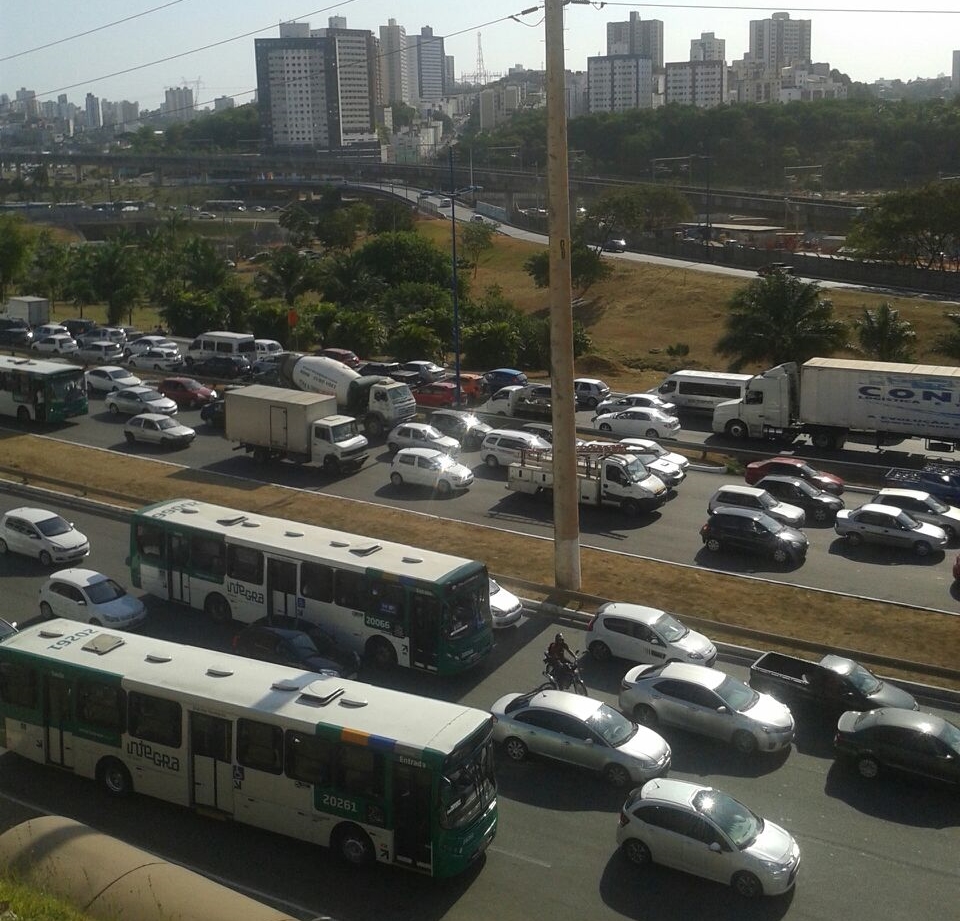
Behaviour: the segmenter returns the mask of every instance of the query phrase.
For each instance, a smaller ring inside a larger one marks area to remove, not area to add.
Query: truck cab
[[[724,401],[715,407],[712,426],[713,432],[737,439],[756,438],[787,435],[797,418],[799,381],[796,363],[784,363],[755,376],[745,384],[744,395],[741,399]]]

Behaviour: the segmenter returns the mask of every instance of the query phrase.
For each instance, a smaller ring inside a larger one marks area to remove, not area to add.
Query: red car
[[[355,370],[359,368],[362,362],[360,358],[351,350],[340,348],[331,347],[319,350],[313,353],[322,357],[327,357],[340,362]]]
[[[745,479],[747,484],[754,484],[766,476],[775,474],[791,476],[808,481],[813,485],[834,495],[841,495],[844,490],[844,481],[835,475],[814,469],[804,461],[798,458],[779,456],[749,463],[745,469]]]
[[[173,377],[161,380],[157,385],[157,390],[177,403],[178,407],[187,409],[201,407],[217,399],[218,395],[215,390],[204,385],[192,378],[184,377]]]
[[[446,381],[441,381],[422,385],[418,387],[412,388],[413,395],[418,405],[426,407],[439,408],[455,407],[457,402],[456,397],[457,389],[454,383]],[[465,402],[461,392],[461,403]]]

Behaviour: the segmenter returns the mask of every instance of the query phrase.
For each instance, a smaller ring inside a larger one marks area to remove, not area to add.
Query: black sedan
[[[309,631],[274,625],[282,619],[274,618],[272,622],[259,621],[243,629],[233,638],[233,649],[237,654],[269,662],[345,678],[355,678],[359,669],[359,657],[356,653],[340,647],[333,638],[312,624]]]
[[[231,380],[249,377],[252,373],[251,363],[244,356],[224,356],[212,356],[206,359],[196,360],[189,363],[190,374],[198,378],[210,380]]]
[[[865,712],[847,711],[839,718],[834,743],[837,756],[852,761],[861,777],[872,779],[889,769],[960,785],[960,728],[936,715],[920,711],[896,708],[880,708]]]
[[[225,428],[225,399],[219,398],[203,406],[200,412],[200,417],[202,421],[214,428],[221,429]]]
[[[778,500],[798,507],[804,510],[808,522],[831,523],[835,520],[837,512],[845,507],[842,499],[804,479],[780,474],[772,474],[764,477],[755,484],[759,488],[764,489]]]

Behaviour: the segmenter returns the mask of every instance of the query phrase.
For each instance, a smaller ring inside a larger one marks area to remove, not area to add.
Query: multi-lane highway
[[[756,918],[873,921],[954,917],[960,894],[960,804],[955,791],[891,779],[868,783],[832,761],[830,725],[798,712],[798,739],[787,756],[747,760],[719,745],[677,732],[665,732],[675,754],[672,776],[713,784],[732,793],[797,836],[803,856],[797,889],[786,898],[748,905],[726,888],[657,867],[638,872],[617,855],[614,835],[622,797],[591,777],[547,763],[514,764],[498,759],[501,830],[482,863],[463,877],[443,884],[380,867],[363,872],[345,871],[327,852],[267,833],[198,816],[171,805],[136,796],[124,801],[109,800],[91,783],[5,755],[0,757],[0,831],[38,810],[64,814],[279,904],[294,917],[330,917],[345,921],[480,920],[495,914],[506,921],[537,919],[671,921]],[[539,679],[541,651],[556,628],[547,618],[534,614],[514,630],[500,632],[493,659],[471,674],[444,681],[403,672],[372,675],[376,682],[486,708],[504,692],[531,687]],[[125,578],[126,527],[119,521],[68,508],[58,509],[94,539],[89,565]],[[203,618],[152,599],[146,633],[225,648],[230,632],[213,630]],[[0,559],[7,612],[33,609],[44,571],[33,562],[9,556]],[[619,680],[628,663],[616,662],[600,666],[588,662],[584,673],[592,696],[615,703]],[[584,646],[579,630],[563,625],[571,646]],[[2,494],[0,510],[24,501]],[[743,677],[742,667],[721,663],[729,671]]]

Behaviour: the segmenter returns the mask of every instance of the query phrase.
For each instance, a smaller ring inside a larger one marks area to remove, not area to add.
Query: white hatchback
[[[44,567],[56,563],[74,562],[84,558],[91,552],[87,537],[59,515],[45,509],[25,507],[8,510],[0,519],[0,556],[9,551],[37,558]]]
[[[453,457],[458,457],[461,449],[460,443],[454,438],[444,435],[437,429],[429,424],[412,422],[407,422],[396,426],[387,437],[387,444],[389,452],[394,454],[402,448],[430,448],[440,451]]]
[[[398,451],[392,461],[390,479],[394,486],[412,485],[423,486],[434,489],[441,495],[449,495],[456,491],[467,489],[474,482],[474,476],[469,467],[459,463],[443,451],[429,448],[405,448]]]
[[[490,578],[489,583],[490,607],[494,629],[498,629],[519,624],[522,618],[523,610],[523,605],[518,597],[501,586],[494,579]]]
[[[647,606],[621,602],[608,602],[599,607],[587,629],[587,647],[593,657],[602,662],[613,656],[640,663],[656,663],[670,661],[690,662],[699,665],[712,666],[717,658],[717,648],[707,637],[688,628],[668,612]]]
[[[50,335],[39,338],[35,338],[31,345],[31,349],[38,352],[50,354],[70,354],[78,352],[77,342],[67,333],[57,333],[59,334]]]
[[[143,602],[129,595],[119,583],[105,575],[91,570],[77,568],[63,570],[52,574],[39,590],[39,604],[41,615],[46,619],[61,617],[94,625],[130,629],[140,625],[147,615]]]

